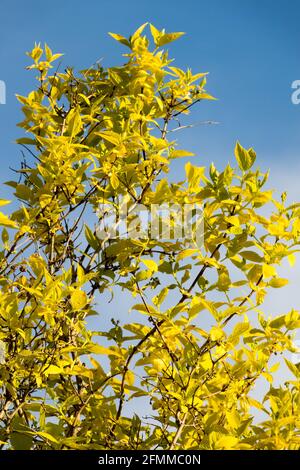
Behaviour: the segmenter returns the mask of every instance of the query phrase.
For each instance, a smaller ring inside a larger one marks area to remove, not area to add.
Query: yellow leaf
[[[150,271],[155,272],[158,270],[158,267],[156,262],[152,260],[148,259],[149,260],[142,260],[143,263]]]
[[[45,439],[51,441],[49,442],[53,442],[57,444],[59,443],[55,437],[50,434],[46,432],[42,432],[44,431],[40,432],[35,432],[31,434],[36,434]]]
[[[185,157],[195,156],[195,153],[184,150],[175,150],[170,154],[170,158],[173,159]]]
[[[263,264],[263,275],[264,279],[274,276],[277,274],[275,267],[265,264]]]
[[[73,309],[75,310],[79,310],[83,308],[84,308],[87,303],[87,296],[85,292],[81,290],[77,289],[71,294],[71,298],[70,301]]]
[[[182,32],[175,32],[173,33],[168,33],[164,34],[158,39],[157,44],[160,47],[173,41],[179,38],[186,33]]]
[[[133,44],[134,43],[136,39],[138,39],[141,35],[146,26],[147,26],[148,22],[146,22],[138,28],[133,34],[130,39],[131,40],[131,44]]]
[[[1,199],[0,200],[0,206],[6,205],[10,203],[12,201]]]
[[[66,120],[66,129],[69,135],[72,137],[76,136],[79,132],[81,132],[83,126],[82,121],[79,110],[76,108],[72,108],[68,114]]]
[[[229,424],[233,429],[237,429],[240,425],[240,416],[236,409],[232,409],[234,410],[228,411],[226,413],[227,420]]]
[[[269,373],[268,372],[264,372],[263,371],[262,376],[266,378],[267,382],[268,381],[271,385],[273,381],[273,376]]]
[[[275,278],[270,281],[269,285],[274,288],[280,288],[288,284],[289,281],[287,279],[279,278]]]
[[[219,434],[220,437],[218,439],[215,447],[213,448],[218,449],[229,450],[234,448],[238,443],[238,439],[236,437],[232,436],[225,435]]]
[[[205,168],[204,167],[200,167],[194,166],[189,162],[185,165],[185,171],[189,186],[189,188],[192,192],[199,189],[200,181],[201,181],[203,177],[205,172]]]
[[[296,259],[295,255],[293,254],[291,254],[287,256],[288,260],[288,261],[291,267],[293,267],[295,265]]]
[[[195,255],[195,254],[200,252],[199,251],[198,249],[186,249],[182,251],[177,255],[177,256],[176,260],[179,261],[187,257],[189,257]]]
[[[240,226],[240,222],[238,217],[236,216],[229,216],[231,217],[226,217],[226,221],[232,225],[238,227]]]
[[[128,370],[125,377],[126,381],[130,386],[134,385],[135,377],[134,373],[132,371]]]
[[[217,341],[224,337],[225,335],[224,331],[219,327],[215,326],[210,330],[210,337],[212,341]]]
[[[109,32],[111,33],[108,33],[110,36],[116,40],[124,45],[128,46],[129,48],[130,46],[130,44],[128,40],[124,37],[119,34],[113,33]]]
[[[103,132],[97,132],[96,135],[98,135],[107,141],[114,145],[119,145],[120,143],[120,138],[118,134],[114,132],[110,131],[107,131]]]
[[[158,30],[158,29],[153,26],[155,25],[150,24],[150,27],[151,33],[155,44],[156,46],[160,37],[160,36],[164,33]]]
[[[269,233],[272,235],[280,237],[284,235],[285,230],[283,225],[280,223],[276,223],[278,224],[270,224],[268,228]]]
[[[0,224],[1,226],[5,226],[11,228],[17,228],[17,224],[8,217],[2,213],[0,211]]]
[[[113,189],[117,189],[119,185],[119,180],[116,174],[114,173],[113,172],[110,178],[110,182],[113,188]]]
[[[163,360],[158,358],[153,358],[151,361],[154,369],[159,372],[161,372],[166,366]]]
[[[51,365],[45,369],[44,372],[46,375],[55,374],[61,374],[63,371],[64,370],[59,367],[55,365]]]
[[[118,356],[118,353],[110,348],[104,347],[98,344],[93,344],[88,347],[88,351],[95,354],[114,355]]]
[[[246,149],[241,146],[239,142],[237,142],[236,145],[234,153],[240,169],[244,171],[246,171],[250,169],[254,163],[256,158],[256,155],[253,149],[246,150]]]

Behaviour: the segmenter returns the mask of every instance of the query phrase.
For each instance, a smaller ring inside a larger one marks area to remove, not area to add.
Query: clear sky
[[[74,66],[78,69],[88,67],[101,57],[105,66],[110,66],[121,62],[124,48],[107,35],[108,31],[129,35],[139,26],[146,21],[152,22],[157,28],[165,28],[169,31],[185,31],[187,35],[169,46],[171,56],[176,58],[176,64],[180,67],[191,67],[194,72],[210,71],[207,88],[219,101],[199,105],[185,123],[191,123],[201,120],[219,120],[219,125],[197,127],[183,131],[178,136],[183,148],[196,152],[198,156],[193,162],[202,165],[209,165],[212,160],[221,167],[233,159],[233,147],[238,138],[244,146],[253,146],[258,153],[258,161],[264,169],[271,168],[271,186],[290,191],[292,200],[300,200],[300,107],[291,103],[291,83],[300,78],[300,0],[294,0],[132,0],[72,0],[44,2],[37,0],[18,1],[14,0],[2,0],[0,4],[1,23],[0,32],[0,80],[5,81],[7,88],[7,105],[0,105],[0,140],[1,182],[12,178],[8,166],[18,167],[21,152],[13,142],[22,132],[14,126],[21,117],[18,103],[15,98],[15,93],[28,94],[34,84],[34,74],[24,70],[28,62],[25,52],[32,48],[34,41],[47,42],[54,51],[65,53],[62,64]],[[293,306],[300,309],[299,292],[300,266],[293,271],[289,270],[286,277],[291,276],[291,285],[283,291],[274,292],[266,305],[270,313],[283,313]],[[182,179],[180,162],[174,169],[174,176]],[[0,197],[8,197],[9,191],[2,185]]]
[[[13,0],[2,0],[0,4],[1,11],[0,45],[0,79],[7,83],[7,105],[0,105],[0,140],[1,180],[5,180],[9,175],[8,164],[16,164],[20,156],[19,150],[11,143],[21,132],[14,126],[19,119],[19,105],[14,97],[15,93],[26,94],[32,89],[34,73],[24,70],[28,60],[24,53],[30,49],[35,41],[46,41],[56,52],[65,52],[64,65],[73,65],[78,68],[90,66],[97,58],[103,58],[104,65],[112,65],[121,60],[120,55],[125,49],[107,35],[108,30],[128,35],[147,20],[159,27],[172,31],[186,31],[186,36],[170,46],[170,53],[180,67],[191,67],[195,71],[210,71],[208,89],[219,98],[219,102],[200,105],[193,113],[192,120],[213,119],[222,123],[217,126],[201,126],[181,133],[182,142],[197,152],[202,165],[214,160],[222,164],[231,159],[234,142],[238,138],[244,146],[253,146],[258,153],[258,157],[264,167],[271,167],[276,174],[282,174],[287,180],[282,182],[285,189],[290,171],[294,175],[299,166],[300,131],[300,105],[296,106],[291,103],[291,83],[300,77],[300,0],[192,0],[113,0],[89,0],[85,2],[78,0],[52,0],[48,3],[32,0],[24,2]]]

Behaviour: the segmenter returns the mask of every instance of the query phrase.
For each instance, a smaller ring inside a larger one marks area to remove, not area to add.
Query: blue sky
[[[159,28],[165,28],[169,31],[185,31],[187,35],[170,45],[170,56],[176,58],[176,65],[183,68],[191,67],[194,72],[206,71],[210,72],[207,89],[218,98],[217,102],[210,102],[200,105],[184,123],[189,124],[202,120],[220,121],[219,125],[194,127],[177,134],[182,148],[194,151],[198,155],[192,162],[202,165],[209,165],[212,160],[222,167],[229,161],[233,162],[233,149],[237,138],[245,146],[253,146],[257,152],[259,164],[265,169],[271,168],[271,186],[289,191],[293,200],[300,199],[299,175],[300,171],[300,105],[296,106],[291,103],[291,83],[300,78],[300,0],[211,0],[207,2],[200,0],[151,0],[115,0],[63,1],[53,0],[47,3],[34,0],[24,2],[1,0],[0,54],[0,80],[5,81],[7,88],[7,105],[0,105],[0,142],[1,182],[13,178],[9,166],[18,167],[21,152],[12,142],[22,134],[15,124],[21,119],[20,108],[14,94],[28,94],[34,85],[34,74],[25,70],[28,60],[24,53],[32,48],[34,41],[47,42],[54,51],[65,53],[62,64],[74,66],[78,69],[88,67],[98,59],[103,57],[103,65],[110,66],[121,62],[124,48],[107,35],[108,31],[118,32],[126,36],[147,20]],[[286,277],[291,277],[291,284],[283,291],[274,292],[265,307],[272,313],[286,312],[293,306],[300,309],[300,304],[298,295],[300,271],[299,267],[293,270],[287,268]],[[182,170],[180,163],[176,163],[173,174],[180,179]],[[0,198],[9,197],[9,189],[2,185]]]
[[[24,51],[29,51],[35,41],[46,41],[56,52],[65,52],[64,65],[73,65],[78,68],[90,66],[96,59],[103,58],[104,65],[112,65],[122,60],[120,56],[124,49],[107,35],[108,30],[128,35],[146,21],[152,22],[159,28],[165,27],[169,31],[186,31],[186,36],[170,46],[170,55],[176,58],[176,65],[183,67],[191,67],[195,71],[210,71],[208,90],[218,97],[219,102],[203,104],[196,109],[188,122],[211,119],[221,122],[218,126],[202,126],[182,132],[180,137],[182,144],[197,152],[199,164],[208,164],[212,159],[222,165],[232,158],[232,151],[235,140],[239,139],[244,146],[253,146],[263,167],[271,167],[276,172],[291,170],[293,174],[299,165],[300,133],[300,105],[296,106],[291,103],[291,83],[300,77],[300,4],[298,0],[242,0],[211,0],[207,2],[200,0],[170,1],[116,0],[112,3],[107,0],[82,2],[78,0],[64,1],[52,0],[49,5],[36,0],[29,0],[25,2],[2,0],[1,5],[0,58],[0,79],[7,83],[7,105],[0,105],[0,139],[1,181],[11,176],[7,164],[16,165],[20,157],[19,149],[11,143],[21,132],[14,126],[20,118],[19,105],[14,97],[15,93],[25,94],[31,90],[34,82],[34,74],[24,69],[28,61]]]

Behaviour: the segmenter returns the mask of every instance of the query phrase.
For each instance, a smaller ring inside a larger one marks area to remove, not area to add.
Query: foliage
[[[0,440],[4,449],[300,449],[300,421],[299,366],[285,360],[294,378],[278,387],[272,385],[273,376],[281,361],[274,365],[270,358],[295,350],[293,336],[300,323],[300,313],[294,310],[278,317],[265,318],[260,308],[268,291],[285,285],[287,281],[278,276],[277,268],[285,257],[292,263],[299,244],[299,203],[288,207],[284,194],[279,202],[265,186],[269,175],[253,168],[257,154],[237,143],[235,150],[237,169],[229,165],[221,172],[212,164],[209,170],[187,163],[182,182],[170,183],[167,177],[171,160],[192,154],[177,148],[172,132],[194,104],[214,98],[206,92],[206,74],[182,70],[174,66],[163,47],[183,34],[160,31],[151,25],[153,49],[142,25],[128,40],[117,34],[110,35],[127,48],[125,65],[105,68],[98,64],[77,74],[71,68],[51,74],[53,63],[61,55],[37,44],[29,54],[33,62],[28,68],[37,71],[37,87],[27,96],[17,97],[23,106],[24,120],[19,124],[27,135],[18,140],[27,155],[18,173],[20,180],[8,182],[21,204],[10,216],[0,214],[2,228],[0,320],[1,359],[0,364]],[[204,208],[205,240],[203,247],[192,247],[183,240],[124,239],[100,240],[91,221],[103,203],[116,207],[119,196],[125,198],[130,208],[164,202],[201,204]],[[105,316],[106,294],[120,291],[135,298],[133,309],[141,314],[141,320],[134,323],[124,310],[121,323],[115,320],[108,331],[101,326],[101,314],[97,331],[89,329],[89,316],[97,314],[97,302]],[[254,399],[252,392],[259,378],[269,382],[269,390],[261,403]],[[146,403],[151,407],[151,418],[145,417],[142,411],[131,414],[125,410],[129,402],[139,409],[139,404]],[[258,423],[254,418],[256,407],[266,419]],[[206,328],[204,319],[209,315],[211,328]]]

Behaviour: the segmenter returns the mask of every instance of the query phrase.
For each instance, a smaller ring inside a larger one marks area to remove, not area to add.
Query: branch
[[[188,414],[186,411],[181,422],[179,428],[178,428],[173,440],[170,447],[170,450],[174,450],[175,446],[176,446],[177,442],[181,435],[184,428],[185,424]]]

